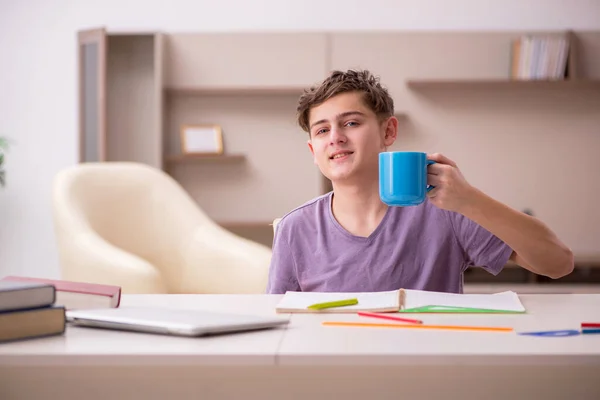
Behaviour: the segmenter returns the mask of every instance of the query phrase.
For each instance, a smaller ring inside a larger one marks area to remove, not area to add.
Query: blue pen
[[[575,336],[580,334],[581,332],[577,330],[555,330],[553,331],[549,331],[527,332],[522,332],[517,334],[521,335],[525,335],[545,337],[560,337]]]

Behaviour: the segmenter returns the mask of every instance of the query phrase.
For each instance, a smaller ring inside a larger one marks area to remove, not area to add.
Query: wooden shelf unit
[[[517,41],[524,38],[553,38],[562,37],[568,41],[569,47],[566,57],[566,66],[563,77],[520,77],[515,74],[515,70],[511,71],[507,69],[507,77],[480,78],[410,78],[406,80],[407,87],[415,90],[436,89],[452,90],[459,89],[481,89],[485,90],[508,89],[554,89],[561,90],[600,89],[600,77],[590,79],[582,75],[582,57],[586,56],[582,52],[581,44],[577,34],[571,30],[564,32],[552,32],[525,34],[511,39],[511,51],[518,51],[514,46]],[[531,52],[530,57],[546,55],[541,45]],[[511,68],[517,68],[518,60],[513,58],[518,55],[510,53]],[[549,46],[547,52],[551,51]]]
[[[109,33],[103,28],[78,31],[79,57],[79,99],[80,161],[133,161],[147,164],[159,169],[163,167],[162,128],[162,63],[163,35],[155,32],[137,33]]]
[[[536,214],[545,215],[560,236],[581,245],[582,252],[594,252],[592,239],[600,234],[600,223],[587,223],[596,208],[591,203],[600,193],[583,196],[567,217],[552,213],[567,208],[554,187],[564,184],[566,193],[574,193],[582,188],[595,191],[591,149],[598,147],[597,136],[588,132],[599,126],[597,90],[600,86],[600,31],[569,32],[576,46],[569,58],[568,80],[548,81],[510,79],[510,42],[528,32],[390,32],[202,33],[112,32],[99,28],[79,32],[79,56],[81,161],[132,161],[148,164],[172,174],[212,218],[234,232],[268,243],[270,222],[301,203],[332,189],[330,183],[314,166],[306,144],[306,134],[295,125],[295,106],[304,89],[323,79],[332,69],[367,68],[380,76],[394,98],[400,123],[398,141],[391,150],[442,151],[460,161],[464,173],[485,190],[503,194],[509,202],[536,209]],[[503,162],[508,147],[504,144],[516,140],[523,149],[541,141],[546,144],[542,153],[510,147],[516,165],[527,160],[547,166],[547,160],[564,158],[564,147],[586,142],[572,151],[581,156],[553,174],[544,174],[536,184],[550,189],[550,196],[542,196],[527,182],[505,178],[521,168],[502,165],[506,172],[489,180],[480,162],[472,162],[471,144],[474,140],[490,162]],[[213,123],[222,125],[226,155],[197,158],[182,157],[179,148],[179,126],[184,123]],[[451,96],[424,99],[418,92],[431,89],[447,91]],[[477,98],[454,96],[464,89],[477,91]],[[547,91],[559,91],[567,93],[545,102]],[[581,231],[568,228],[570,223],[584,226]],[[569,135],[553,134],[556,129],[568,130]],[[508,185],[519,188],[508,194]],[[547,145],[553,139],[557,150]],[[523,126],[521,133],[510,132]],[[255,57],[259,50],[265,57]],[[494,96],[501,89],[504,96]],[[249,207],[239,207],[242,200]]]

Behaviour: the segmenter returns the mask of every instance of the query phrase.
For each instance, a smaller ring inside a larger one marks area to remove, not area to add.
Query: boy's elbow
[[[572,273],[575,265],[573,252],[568,248],[563,248],[561,257],[557,257],[557,261],[552,271],[548,276],[553,279],[558,279],[566,276]]]

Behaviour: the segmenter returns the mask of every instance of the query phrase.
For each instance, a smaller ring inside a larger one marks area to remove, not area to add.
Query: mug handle
[[[426,191],[428,192],[435,188],[435,186],[429,185],[427,185]],[[437,162],[433,160],[427,160],[427,166],[432,165],[430,164],[434,164]]]

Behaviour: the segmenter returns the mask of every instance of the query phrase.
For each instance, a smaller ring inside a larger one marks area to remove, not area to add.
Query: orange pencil
[[[458,330],[486,331],[507,332],[513,331],[513,328],[507,327],[488,327],[466,326],[436,325],[424,325],[420,324],[410,325],[387,323],[376,323],[354,322],[328,321],[321,323],[326,326],[336,326],[359,327],[379,327],[394,328],[417,329],[435,329]]]
[[[362,312],[358,312],[359,317],[360,316],[371,317],[384,319],[411,323],[422,324],[423,322],[422,320],[403,318],[398,317],[381,313]]]

